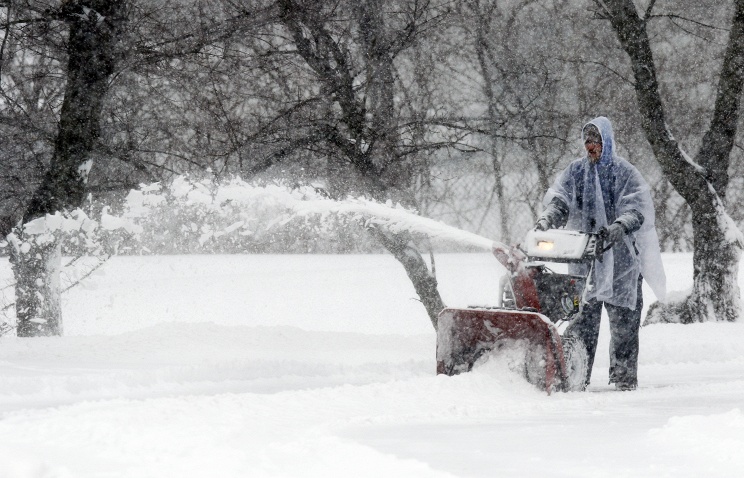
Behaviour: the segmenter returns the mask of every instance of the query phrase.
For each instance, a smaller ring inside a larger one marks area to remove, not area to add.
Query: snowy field
[[[0,338],[0,478],[380,477],[665,477],[739,477],[744,465],[744,324],[655,325],[641,330],[640,389],[634,392],[616,392],[607,385],[608,331],[603,327],[592,382],[588,392],[544,395],[495,361],[458,377],[435,376],[435,334],[402,269],[390,256],[258,256],[195,256],[114,258],[101,272],[64,296],[65,337],[32,339]],[[501,269],[489,254],[438,254],[437,269],[444,301],[451,306],[492,304]],[[664,256],[671,291],[691,287],[691,254]],[[7,262],[1,262],[0,279],[9,277]],[[654,298],[647,288],[646,305]]]

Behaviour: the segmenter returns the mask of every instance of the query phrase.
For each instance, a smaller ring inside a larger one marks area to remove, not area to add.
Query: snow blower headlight
[[[538,249],[542,250],[543,251],[548,251],[553,250],[554,246],[554,242],[550,241],[539,241],[537,245]]]

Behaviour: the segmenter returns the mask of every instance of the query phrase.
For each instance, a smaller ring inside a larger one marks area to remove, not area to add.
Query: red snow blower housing
[[[593,272],[594,261],[602,258],[604,233],[590,234],[562,230],[532,231],[528,232],[523,248],[494,245],[493,253],[509,273],[501,279],[500,304],[495,307],[470,307],[466,309],[445,308],[439,315],[437,335],[437,373],[451,375],[469,371],[478,362],[510,345],[519,344],[524,352],[524,362],[519,365],[527,380],[547,392],[584,390],[588,373],[586,348],[579,338],[573,337],[562,337],[557,326],[575,318],[581,311]],[[556,273],[545,266],[542,262],[571,263],[589,263],[589,271],[586,276]]]

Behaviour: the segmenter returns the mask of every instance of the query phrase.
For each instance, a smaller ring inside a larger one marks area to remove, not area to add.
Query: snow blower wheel
[[[588,367],[588,354],[585,346],[582,340],[576,337],[568,336],[562,336],[562,344],[566,369],[566,374],[564,386],[564,391],[585,391],[589,372]]]

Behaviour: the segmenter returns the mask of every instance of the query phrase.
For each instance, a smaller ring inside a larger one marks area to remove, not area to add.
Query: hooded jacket
[[[617,221],[625,227],[627,234],[606,253],[602,262],[595,262],[595,287],[587,293],[588,298],[635,310],[637,302],[637,287],[640,274],[645,278],[659,300],[664,300],[666,295],[666,279],[661,259],[658,237],[655,227],[655,214],[649,186],[635,167],[617,155],[611,122],[605,117],[598,117],[586,124],[582,130],[582,144],[584,140],[584,131],[589,124],[596,126],[602,138],[602,154],[596,165],[591,163],[586,155],[573,161],[558,177],[545,196],[544,202],[546,206],[557,198],[569,208],[565,228],[585,232],[594,232]],[[570,266],[571,273],[586,274],[588,267],[585,263]]]

